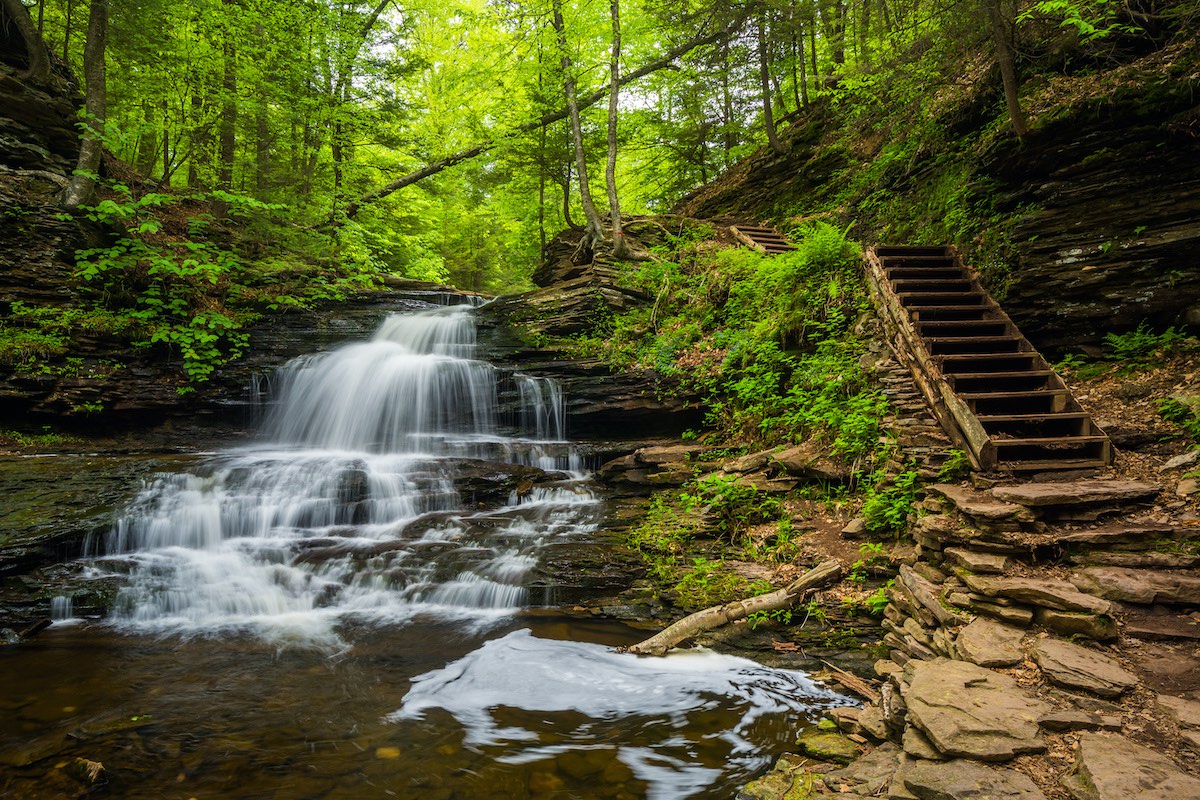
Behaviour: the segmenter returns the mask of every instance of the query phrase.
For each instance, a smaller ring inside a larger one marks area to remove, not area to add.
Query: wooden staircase
[[[780,233],[772,227],[742,223],[738,223],[728,226],[733,237],[747,246],[767,255],[774,255],[788,252],[796,248]]]
[[[945,429],[964,448],[978,470],[1037,471],[1085,469],[1107,466],[1114,456],[1109,438],[1080,406],[1061,379],[981,286],[977,274],[952,247],[874,246],[866,254],[868,276],[886,327],[896,344],[897,355],[907,364],[916,382]]]

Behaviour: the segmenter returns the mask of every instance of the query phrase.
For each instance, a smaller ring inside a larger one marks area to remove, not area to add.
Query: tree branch
[[[567,118],[570,112],[564,107],[523,124],[511,131],[440,159],[368,193],[347,207],[347,216],[354,217],[361,207],[433,175],[447,168],[487,152],[502,142]],[[624,86],[652,73],[668,67],[677,59],[698,47],[714,43],[735,33],[747,18],[744,14],[736,17],[718,30],[697,36],[672,49],[659,58],[623,75],[617,86]],[[580,109],[587,108],[607,97],[611,87],[607,85],[589,94],[576,98]]]

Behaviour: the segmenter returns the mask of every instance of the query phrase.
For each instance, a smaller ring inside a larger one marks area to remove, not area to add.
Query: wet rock
[[[806,760],[793,754],[784,754],[778,760],[773,770],[766,775],[747,784],[739,790],[736,796],[737,800],[806,800],[817,795],[818,778],[803,769]],[[823,799],[829,796],[821,793]]]
[[[1050,681],[1065,688],[1086,690],[1107,698],[1115,698],[1136,686],[1138,681],[1136,676],[1123,668],[1116,660],[1095,651],[1057,639],[1039,639],[1034,645],[1032,656]]]
[[[955,648],[962,659],[983,667],[996,667],[1011,666],[1021,662],[1024,657],[1020,644],[1026,631],[984,618],[977,618],[960,631],[955,643]]]
[[[1085,480],[1048,483],[1032,483],[995,488],[992,493],[997,499],[1027,506],[1041,508],[1060,506],[1121,503],[1149,499],[1158,494],[1162,487],[1153,483],[1141,481],[1107,480]]]
[[[88,788],[101,786],[107,782],[105,769],[102,763],[82,758],[76,757],[65,767],[66,771],[75,779]]]
[[[1182,771],[1167,757],[1120,736],[1096,733],[1083,733],[1075,754],[1075,770],[1061,780],[1063,784],[1077,800],[1180,800],[1187,798],[1200,797],[1200,781]]]
[[[1075,585],[1087,592],[1110,599],[1149,605],[1155,603],[1200,605],[1200,575],[1193,573],[1130,569],[1115,567],[1087,567],[1075,573],[1072,578]]]
[[[888,785],[897,768],[900,756],[900,750],[894,743],[886,742],[845,767],[825,774],[824,783],[833,791],[848,791],[861,796],[876,796]]]
[[[955,760],[944,763],[917,762],[909,766],[904,775],[905,786],[921,800],[1045,800],[1045,796],[1027,776],[1014,770],[992,768],[968,760]]]
[[[1011,677],[965,662],[942,660],[924,662],[910,662],[911,680],[904,697],[908,712],[908,720],[922,730],[938,750],[946,755],[989,761],[1007,761],[1020,754],[1043,752],[1046,746],[1038,734],[1037,720],[1051,709],[1044,701],[1027,695]]]
[[[814,759],[842,764],[848,764],[859,756],[861,751],[858,745],[843,734],[831,731],[814,728],[802,732],[797,739],[797,743],[802,752]]]

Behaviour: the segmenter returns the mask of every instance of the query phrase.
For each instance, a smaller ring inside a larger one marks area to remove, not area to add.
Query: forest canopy
[[[1030,125],[1019,102],[1020,30],[1039,25],[1062,60],[1103,58],[1103,48],[1075,52],[1070,48],[1116,35],[1149,37],[1172,6],[1093,0],[1045,0],[1032,4],[993,0],[742,0],[734,3],[549,0],[452,0],[438,3],[391,0],[39,0],[24,7],[51,57],[64,60],[95,95],[97,80],[106,88],[102,114],[88,106],[89,131],[131,174],[106,176],[145,192],[225,192],[277,210],[294,227],[332,236],[331,257],[357,260],[373,271],[451,282],[465,289],[508,291],[526,286],[549,236],[566,227],[585,226],[597,240],[624,214],[663,211],[761,145],[783,151],[779,129],[819,102],[849,117],[871,113],[873,104],[929,98],[980,66],[963,60],[969,53],[992,53],[1014,133],[1022,135]]]

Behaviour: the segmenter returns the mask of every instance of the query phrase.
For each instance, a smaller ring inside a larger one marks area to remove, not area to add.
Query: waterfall
[[[514,381],[519,420],[515,431],[501,424],[498,369],[476,358],[475,324],[470,305],[442,305],[427,311],[387,317],[371,340],[291,361],[272,380],[278,398],[267,414],[258,446],[219,454],[187,472],[157,475],[117,519],[96,561],[103,569],[128,576],[112,617],[122,627],[192,636],[247,629],[273,639],[337,643],[340,625],[403,621],[421,613],[479,622],[504,616],[529,602],[526,585],[543,543],[592,529],[598,502],[586,489],[581,459],[566,442],[562,389],[552,380],[517,374]],[[480,511],[477,494],[492,485],[506,486],[489,509]]]

